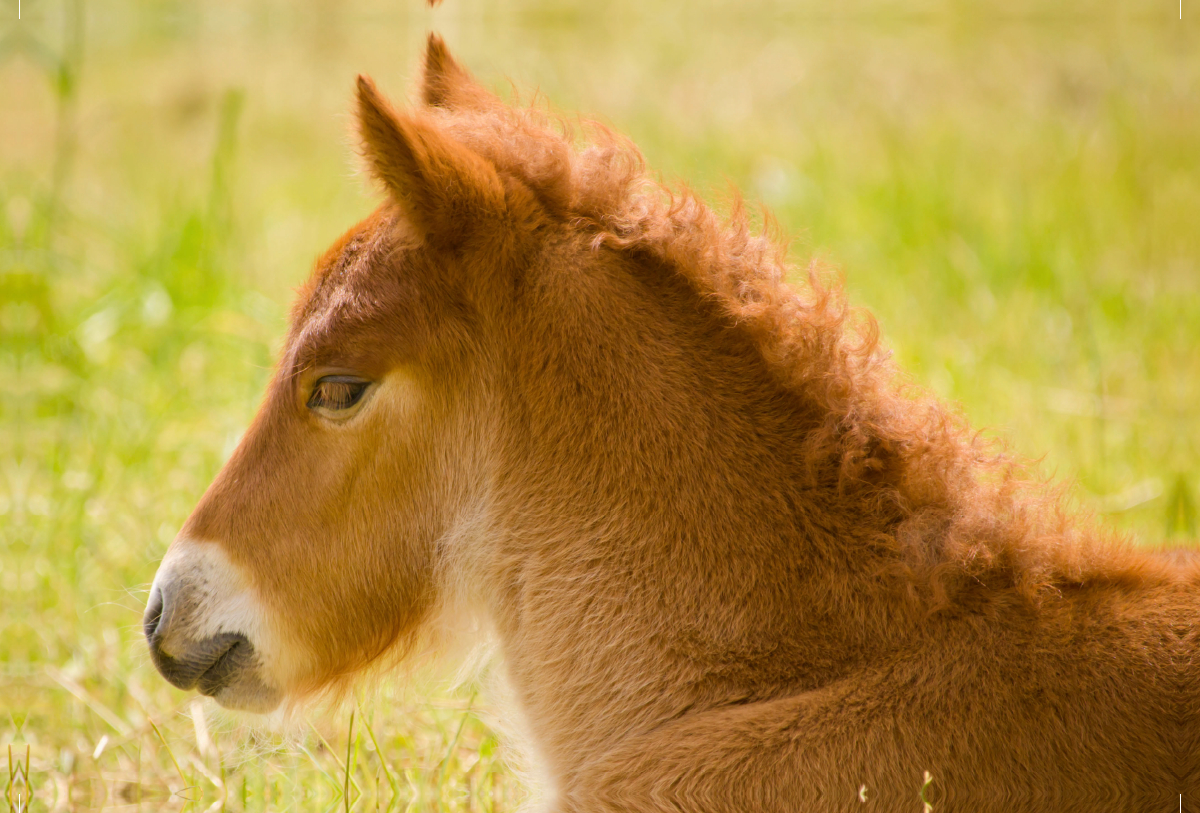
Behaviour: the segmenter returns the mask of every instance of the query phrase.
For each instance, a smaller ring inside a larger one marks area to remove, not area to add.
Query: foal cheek
[[[415,408],[413,393],[394,386],[377,394],[370,420],[354,431],[335,436],[310,465],[325,464],[328,476],[323,493],[311,495],[322,507],[309,515],[308,528],[290,538],[304,569],[291,582],[288,604],[308,607],[306,635],[329,662],[328,668],[337,672],[378,654],[418,623],[432,602],[433,543],[443,522],[439,497],[441,465],[431,443],[432,429]]]
[[[343,426],[292,420],[271,411],[279,404],[268,402],[190,520],[199,537],[221,540],[237,563],[250,574],[278,622],[313,657],[308,683],[351,670],[380,653],[418,624],[432,602],[433,544],[444,523],[449,467],[437,444],[445,439],[438,415],[410,376],[395,374],[381,382],[365,413]]]

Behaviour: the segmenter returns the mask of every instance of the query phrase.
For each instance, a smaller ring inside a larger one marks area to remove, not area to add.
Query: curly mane
[[[735,195],[729,215],[719,216],[689,188],[668,186],[647,172],[642,154],[631,142],[598,122],[566,119],[536,103],[507,105],[472,82],[447,82],[446,73],[469,77],[457,64],[438,64],[436,48],[427,55],[425,103],[439,126],[531,192],[552,217],[593,234],[590,244],[652,259],[681,276],[701,299],[717,303],[725,322],[751,339],[777,384],[796,398],[804,413],[823,416],[819,426],[806,437],[807,485],[833,489],[880,528],[871,545],[896,554],[891,570],[941,608],[966,584],[985,582],[994,587],[1012,586],[1032,600],[1041,592],[1095,581],[1126,582],[1142,579],[1154,565],[1122,539],[1100,533],[1087,516],[1068,509],[1065,488],[1052,486],[1030,473],[1025,462],[970,427],[958,413],[909,381],[880,346],[878,326],[871,314],[848,306],[840,279],[811,262],[802,285],[791,284],[787,248],[768,213],[764,229],[756,232],[741,198]]]

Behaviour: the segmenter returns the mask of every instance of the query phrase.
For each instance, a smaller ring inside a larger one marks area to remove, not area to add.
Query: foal
[[[581,148],[540,112],[509,107],[474,83],[434,35],[426,53],[421,106],[400,112],[360,77],[357,116],[367,165],[388,198],[326,253],[298,297],[280,364],[256,419],[169,549],[153,586],[145,627],[155,665],[173,684],[207,693],[228,707],[263,711],[344,684],[367,665],[411,651],[439,612],[466,605],[488,618],[553,811],[801,811],[913,808],[926,770],[940,810],[1171,810],[1200,802],[1200,675],[1195,664],[1200,578],[1186,554],[1172,560],[1131,549],[1063,511],[1055,492],[1024,477],[932,398],[905,388],[876,343],[873,322],[851,319],[839,293],[814,276],[803,289],[787,285],[781,247],[751,233],[740,209],[725,223],[688,192],[672,194],[647,179],[635,148],[597,127]]]

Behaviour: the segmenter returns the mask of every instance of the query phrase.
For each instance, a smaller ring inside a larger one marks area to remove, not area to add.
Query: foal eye
[[[350,376],[339,376],[335,375],[324,377],[318,380],[307,403],[307,407],[331,410],[343,410],[348,409],[358,403],[363,396],[370,383],[361,379]]]

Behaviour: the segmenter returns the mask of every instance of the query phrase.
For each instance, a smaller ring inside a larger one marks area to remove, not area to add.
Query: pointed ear
[[[494,219],[505,212],[505,190],[494,166],[481,156],[441,131],[428,116],[398,113],[379,93],[368,77],[358,76],[358,121],[365,158],[373,176],[384,185],[428,242],[447,244],[476,229],[484,221]]]
[[[499,104],[499,100],[477,83],[467,70],[460,65],[450,54],[443,40],[436,33],[430,33],[425,54],[422,88],[422,100],[427,106],[466,110],[487,110]]]

